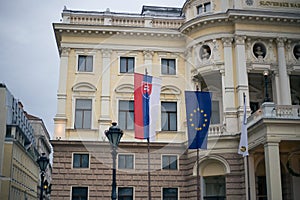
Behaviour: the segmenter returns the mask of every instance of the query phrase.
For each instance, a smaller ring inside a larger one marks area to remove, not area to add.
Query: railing
[[[274,119],[296,119],[300,120],[300,106],[298,105],[276,105],[275,103],[271,102],[266,102],[262,104],[261,108],[251,115],[247,120],[248,121],[247,126],[249,127],[256,123],[258,121],[263,118]]]

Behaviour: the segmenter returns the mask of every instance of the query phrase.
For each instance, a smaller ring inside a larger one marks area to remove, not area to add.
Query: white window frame
[[[82,130],[91,130],[95,129],[94,124],[95,115],[94,111],[95,107],[95,97],[91,96],[79,96],[75,95],[77,96],[73,96],[72,101],[72,120],[71,129],[74,129],[75,131],[75,118],[76,114],[75,116],[76,106],[76,100],[80,99],[85,100],[92,100],[92,106],[91,123],[91,128],[89,129],[79,129]]]
[[[78,170],[78,169],[81,170],[89,170],[90,169],[91,161],[91,154],[87,152],[72,152],[72,156],[71,169]],[[88,168],[84,168],[78,167],[80,168],[75,168],[73,167],[74,161],[74,154],[84,154],[84,155],[88,154],[89,158],[89,161]]]
[[[165,170],[163,171],[168,170],[175,171],[179,171],[179,165],[180,167],[179,162],[179,158],[178,154],[161,154],[161,170]],[[177,168],[175,169],[163,169],[163,156],[176,156],[177,164]]]
[[[75,68],[76,72],[76,73],[83,74],[94,74],[95,70],[95,55],[96,54],[92,53],[76,52],[76,65],[75,63],[76,69]],[[80,71],[78,70],[79,56],[92,56],[93,62],[92,71],[90,72],[84,71]]]
[[[120,75],[129,74],[134,74],[136,70],[136,60],[137,60],[135,55],[122,55],[118,56],[118,71]],[[121,72],[121,58],[133,58],[134,64],[134,69],[132,73],[130,72]]]
[[[134,170],[135,168],[135,154],[133,153],[118,153],[117,160],[117,164],[116,162],[117,166],[117,169],[122,170]],[[132,169],[128,168],[119,168],[119,156],[121,155],[126,155],[124,156],[128,155],[133,156],[133,168]]]

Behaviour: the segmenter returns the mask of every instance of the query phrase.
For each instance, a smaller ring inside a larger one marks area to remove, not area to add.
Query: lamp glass
[[[49,160],[43,153],[42,155],[37,161],[37,162],[39,166],[41,171],[45,171],[47,167],[48,163],[49,165]]]

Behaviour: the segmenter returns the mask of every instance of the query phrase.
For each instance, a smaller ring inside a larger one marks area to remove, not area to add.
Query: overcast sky
[[[52,27],[52,23],[60,21],[63,8],[66,5],[68,9],[77,10],[82,10],[105,11],[107,7],[113,12],[121,12],[140,13],[143,5],[165,6],[172,7],[182,7],[186,0],[126,0],[122,1],[118,0],[20,0],[2,0],[0,3],[0,23],[1,27],[0,36],[0,82],[4,83],[13,95],[23,103],[25,110],[29,113],[38,117],[42,118],[50,134],[53,135],[54,126],[53,119],[56,113],[56,94],[58,86],[59,68],[59,56]]]

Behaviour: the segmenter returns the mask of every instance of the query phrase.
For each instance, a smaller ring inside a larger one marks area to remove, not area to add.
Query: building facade
[[[29,120],[29,115],[32,119],[33,116],[28,114],[24,111],[22,103],[13,96],[4,84],[0,83],[0,103],[1,131],[0,152],[2,156],[0,162],[1,168],[1,177],[0,182],[1,184],[0,199],[6,200],[21,199],[37,199],[39,195],[40,181],[40,170],[36,161],[41,154],[39,152],[37,146],[35,135],[41,133],[36,130]],[[47,180],[50,180],[51,171],[47,170],[48,173]],[[52,150],[44,152],[49,156]],[[50,145],[49,138],[48,140],[48,145]]]
[[[59,87],[57,97],[57,113],[54,119],[55,125],[54,139],[52,143],[54,150],[53,177],[53,195],[55,199],[110,199],[111,158],[109,144],[103,132],[111,126],[111,122],[116,121],[125,132],[120,144],[117,162],[118,199],[146,199],[148,194],[147,173],[147,148],[146,141],[134,139],[133,120],[133,105],[134,97],[133,72],[145,74],[145,69],[151,75],[162,79],[156,139],[150,146],[151,152],[151,194],[153,199],[197,199],[198,192],[203,199],[298,199],[300,195],[296,188],[299,188],[300,138],[300,117],[299,113],[300,85],[300,4],[296,1],[241,1],[219,0],[187,0],[181,8],[143,6],[142,12],[137,14],[111,12],[108,8],[105,12],[71,10],[64,8],[62,15],[62,22],[53,24],[60,57]],[[212,114],[208,140],[208,150],[201,150],[198,160],[196,150],[187,150],[187,122],[185,111],[184,91],[197,88],[203,91],[210,91],[212,95]],[[243,116],[244,94],[246,96],[248,123],[249,157],[244,158],[237,153]]]

